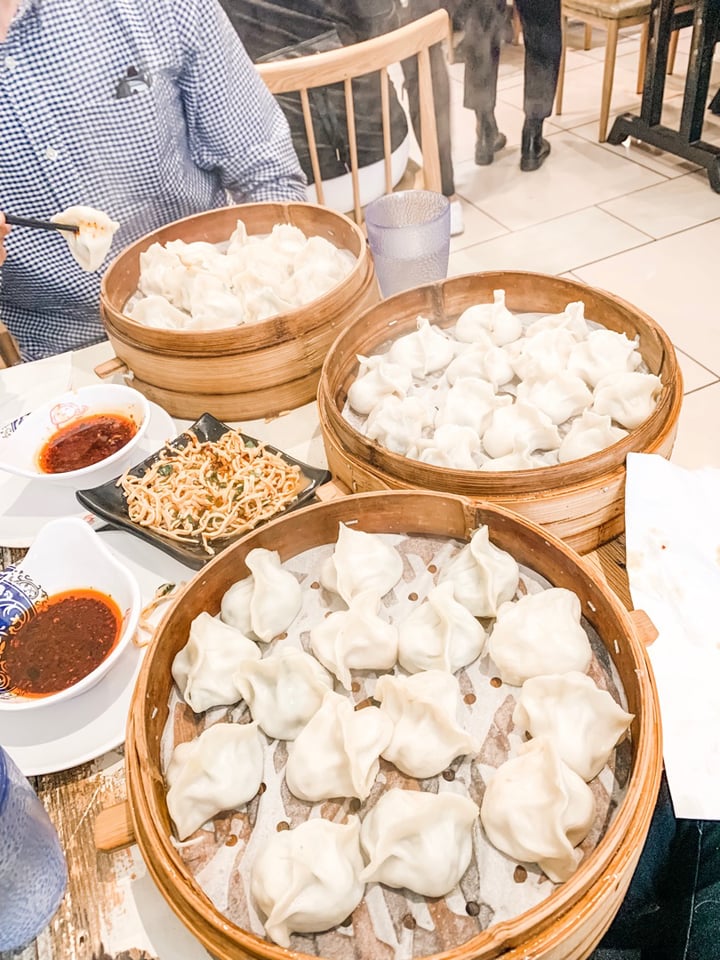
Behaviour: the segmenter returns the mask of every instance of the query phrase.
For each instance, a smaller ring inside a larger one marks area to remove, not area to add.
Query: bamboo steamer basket
[[[213,210],[178,220],[134,242],[113,260],[102,279],[100,305],[102,319],[119,361],[133,373],[133,386],[178,418],[195,420],[206,411],[223,420],[258,419],[294,408],[314,399],[324,356],[338,331],[378,299],[374,270],[363,233],[349,218],[326,208],[306,203],[256,203]],[[139,255],[155,242],[164,243],[177,239],[218,243],[229,239],[239,218],[244,221],[249,234],[269,234],[276,223],[291,223],[309,236],[322,236],[336,246],[350,251],[358,259],[351,272],[342,282],[311,303],[260,322],[217,330],[187,331],[150,328],[124,315],[125,302],[137,291],[140,266]],[[108,371],[119,368],[117,364],[104,365]]]
[[[650,622],[642,612],[628,614],[594,567],[537,525],[504,508],[455,496],[425,491],[387,491],[346,497],[300,510],[254,531],[214,559],[189,583],[163,621],[143,663],[131,704],[126,747],[128,795],[134,832],[151,875],[176,914],[213,955],[223,960],[312,960],[308,955],[283,949],[233,924],[219,913],[193,879],[173,844],[160,758],[161,739],[167,719],[173,657],[186,642],[191,621],[204,609],[217,614],[222,596],[231,584],[248,573],[244,559],[255,546],[277,550],[284,561],[309,548],[336,541],[338,521],[357,523],[357,528],[372,532],[447,536],[466,541],[479,523],[488,523],[494,543],[556,585],[573,589],[580,598],[584,615],[601,637],[619,673],[634,720],[632,726],[632,762],[627,791],[602,840],[570,879],[534,908],[510,920],[492,926],[467,942],[434,956],[431,960],[487,960],[502,955],[503,960],[584,960],[599,942],[622,901],[643,847],[658,792],[661,767],[661,739],[657,694],[643,644],[653,639]]]
[[[542,525],[582,553],[589,552],[624,531],[625,459],[630,451],[670,455],[675,438],[682,399],[682,377],[673,347],[666,333],[646,314],[614,295],[574,281],[542,274],[503,271],[460,276],[410,290],[378,303],[341,332],[325,358],[318,394],[319,417],[329,468],[351,491],[417,487],[450,492],[499,503]],[[505,288],[507,305],[513,312],[562,312],[570,301],[584,300],[586,317],[632,339],[639,334],[641,352],[650,371],[662,379],[662,388],[655,410],[642,424],[612,446],[580,460],[537,469],[486,473],[438,467],[395,454],[359,433],[342,415],[348,390],[358,372],[357,354],[371,355],[388,342],[414,330],[420,313],[442,327],[450,327],[465,308],[478,302],[492,302],[494,289]]]

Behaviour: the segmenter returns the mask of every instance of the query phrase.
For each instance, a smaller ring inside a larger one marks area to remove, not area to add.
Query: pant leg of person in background
[[[466,0],[460,11],[464,24],[463,52],[465,65],[464,86],[464,106],[474,112],[476,117],[476,134],[475,161],[479,166],[492,163],[495,153],[506,145],[506,136],[498,131],[495,115],[498,70],[501,46],[504,34],[506,13],[506,0]]]
[[[430,49],[430,61],[434,101],[436,117],[442,193],[451,200],[451,231],[454,236],[463,232],[462,209],[455,195],[454,173],[452,160],[450,94],[449,78],[445,52],[441,45],[436,45]],[[411,119],[417,140],[421,144],[421,130],[419,104],[418,65],[416,56],[402,62],[402,66],[409,102]],[[399,27],[429,14],[440,8],[440,0],[407,0],[407,5],[403,6],[400,0],[396,0],[398,23]]]
[[[539,169],[550,151],[550,145],[542,136],[543,122],[552,112],[558,77],[562,45],[561,22],[561,0],[514,0],[522,25],[525,50],[524,83],[524,102],[525,122],[522,135],[521,152],[521,170],[528,171]]]

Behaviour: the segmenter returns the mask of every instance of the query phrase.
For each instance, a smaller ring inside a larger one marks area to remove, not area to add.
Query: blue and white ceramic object
[[[67,517],[51,521],[44,526],[21,562],[0,573],[0,710],[25,710],[68,699],[89,689],[110,669],[130,643],[137,627],[142,605],[140,590],[135,578],[111,553],[97,534],[82,519]],[[91,672],[70,687],[42,698],[26,697],[9,691],[2,655],[3,640],[19,618],[24,621],[32,617],[38,604],[45,598],[70,590],[94,590],[111,598],[117,605],[123,618],[118,642],[106,658]]]

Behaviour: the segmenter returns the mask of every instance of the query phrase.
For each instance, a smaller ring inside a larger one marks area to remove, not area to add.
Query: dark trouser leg
[[[475,162],[480,165],[490,164],[493,160],[495,152],[505,147],[506,137],[498,132],[494,111],[495,111],[498,69],[501,45],[504,33],[506,13],[506,0],[473,0],[466,7],[465,32],[463,43],[465,67],[464,96],[464,106],[475,112],[477,138],[475,152]]]
[[[524,109],[527,119],[543,120],[551,114],[556,90],[561,53],[561,0],[515,0],[522,24],[525,49],[524,90]]]
[[[442,193],[447,197],[455,193],[451,148],[450,113],[450,92],[448,72],[443,47],[438,44],[430,49],[430,62],[437,130],[442,187]],[[419,105],[418,71],[417,58],[413,57],[402,63],[403,72],[409,100],[411,118],[415,134],[422,147]],[[426,15],[440,8],[439,0],[410,0],[408,7],[399,9],[402,24]]]

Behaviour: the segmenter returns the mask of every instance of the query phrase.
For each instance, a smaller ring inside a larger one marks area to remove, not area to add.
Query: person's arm
[[[179,39],[182,45],[184,66],[179,80],[185,110],[191,157],[198,167],[219,172],[223,184],[237,202],[305,200],[305,179],[296,156],[288,126],[283,113],[257,73],[234,30],[216,0],[183,0],[175,6]]]
[[[6,224],[4,214],[0,211],[0,267],[6,259],[7,252],[4,245],[5,238],[11,230],[10,226]]]

